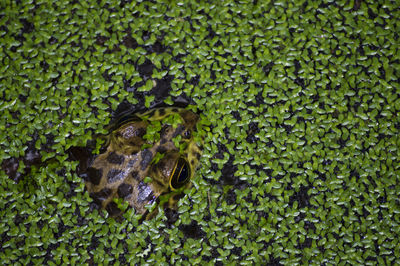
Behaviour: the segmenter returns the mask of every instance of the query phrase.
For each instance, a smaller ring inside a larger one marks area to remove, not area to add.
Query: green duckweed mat
[[[313,264],[317,265],[348,264],[379,265],[400,263],[400,168],[399,164],[400,94],[400,11],[398,1],[347,0],[307,1],[156,1],[4,1],[0,2],[0,163],[0,264],[157,264]],[[189,101],[190,107],[200,113],[204,126],[204,153],[192,187],[179,202],[179,218],[171,222],[163,211],[153,220],[140,223],[133,210],[128,210],[120,223],[95,208],[76,170],[78,162],[69,159],[67,150],[76,146],[85,146],[94,134],[103,132],[120,103],[149,108],[160,102],[169,104],[182,99]]]

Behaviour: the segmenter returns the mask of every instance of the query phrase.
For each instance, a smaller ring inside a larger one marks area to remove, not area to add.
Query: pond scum
[[[397,1],[348,0],[308,1],[188,1],[15,1],[3,0],[0,4],[0,166],[0,264],[26,265],[41,264],[225,264],[319,264],[382,265],[400,263],[400,168],[399,164],[400,54],[399,44],[400,12]],[[159,104],[171,105],[179,102],[189,104],[187,108],[199,113],[203,126],[204,141],[203,154],[192,186],[178,202],[178,211],[170,216],[162,208],[154,219],[142,222],[132,209],[125,210],[122,221],[117,221],[95,205],[78,174],[78,161],[70,158],[68,152],[74,147],[86,147],[96,134],[107,134],[106,127],[119,109],[147,109]]]

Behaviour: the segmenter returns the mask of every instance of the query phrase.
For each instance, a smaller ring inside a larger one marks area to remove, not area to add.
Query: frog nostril
[[[191,130],[187,129],[189,130],[187,130],[183,133],[183,137],[186,139],[189,139],[191,136]]]

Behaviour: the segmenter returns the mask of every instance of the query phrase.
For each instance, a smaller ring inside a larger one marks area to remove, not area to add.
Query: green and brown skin
[[[201,151],[199,147],[195,142],[193,134],[196,130],[196,124],[199,117],[191,111],[180,108],[158,108],[142,113],[133,114],[126,122],[120,123],[106,138],[105,152],[97,156],[88,170],[88,178],[86,182],[86,187],[92,198],[112,215],[119,214],[114,198],[122,198],[128,202],[131,207],[135,208],[136,213],[143,214],[147,213],[146,204],[152,204],[161,195],[175,190],[170,186],[170,179],[178,158],[184,158],[190,167],[189,180],[192,179],[199,162]],[[159,133],[159,138],[152,141],[143,138],[149,126],[156,121],[161,121],[161,129]],[[181,122],[174,127],[163,122],[168,116],[179,114]],[[177,201],[175,197],[171,197],[168,203],[168,207],[175,208]],[[173,139],[181,135],[179,143],[180,148],[175,146]],[[154,216],[154,212],[146,215],[146,220]],[[151,177],[151,182],[145,182],[145,177]],[[155,158],[156,154],[163,157],[157,161]],[[190,181],[184,185],[190,187]]]

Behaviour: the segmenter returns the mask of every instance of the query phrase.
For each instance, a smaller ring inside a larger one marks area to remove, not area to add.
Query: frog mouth
[[[183,157],[179,157],[179,158],[175,164],[169,181],[170,187],[173,191],[180,188],[188,182],[190,178],[190,168],[188,163]]]

